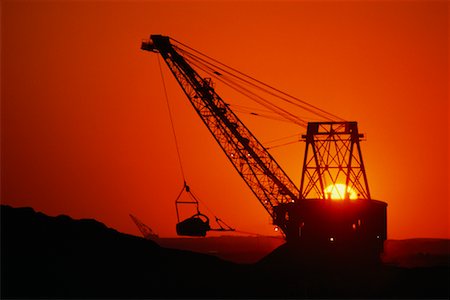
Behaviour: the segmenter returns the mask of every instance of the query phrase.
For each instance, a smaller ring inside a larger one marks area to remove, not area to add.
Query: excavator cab
[[[176,224],[176,231],[178,235],[183,236],[202,236],[202,237],[206,236],[207,231],[212,230],[209,223],[209,219],[207,216],[200,213],[198,213]]]

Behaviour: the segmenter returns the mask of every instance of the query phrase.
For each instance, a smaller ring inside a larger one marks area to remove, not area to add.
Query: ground
[[[427,298],[449,299],[448,284],[450,278],[448,254],[444,258],[427,260],[433,264],[418,266],[418,262],[436,255],[421,251],[415,267],[405,267],[398,263],[405,254],[400,251],[388,262],[376,264],[353,264],[338,262],[324,262],[318,259],[299,259],[298,254],[289,245],[283,245],[256,263],[240,264],[211,255],[161,247],[155,242],[119,232],[91,219],[74,220],[67,216],[49,217],[30,208],[14,208],[2,205],[1,212],[1,298],[221,298]],[[423,251],[424,247],[422,241],[414,243]],[[390,248],[401,249],[394,241]],[[441,240],[446,246],[448,252],[448,240]]]

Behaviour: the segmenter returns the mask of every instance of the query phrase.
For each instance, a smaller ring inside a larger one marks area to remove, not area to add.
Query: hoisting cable
[[[235,229],[230,226],[224,222],[224,221],[217,217],[214,213],[204,202],[199,200],[193,193],[191,190],[191,194],[198,203],[202,203],[202,204],[214,217],[216,222],[219,226],[221,228],[217,229],[212,229],[210,230],[217,231],[235,231]],[[224,228],[225,227],[227,228]]]
[[[178,160],[183,181],[183,186],[175,201],[176,213],[177,219],[179,223],[180,220],[178,206],[179,203],[192,204],[196,204],[196,208],[198,215],[199,213],[198,202],[194,197],[194,201],[186,201],[180,202],[179,200],[184,191],[188,193],[190,192],[190,188],[187,184],[183,166],[182,163],[177,137],[173,120],[172,113],[169,101],[164,75],[161,64],[159,56],[157,56],[158,64],[162,81],[164,93],[170,120],[172,132],[176,148]]]
[[[171,127],[175,143],[178,159],[178,160],[184,183],[184,187],[186,187],[186,180],[184,171],[182,163],[181,156],[179,148],[178,141],[175,129],[171,110],[168,95],[164,77],[160,60],[159,56],[157,56],[158,58],[158,63],[161,76],[162,80],[165,98],[169,114],[169,118],[171,123]]]
[[[195,204],[196,206],[196,213],[197,215],[201,215],[199,208],[199,202],[198,200],[192,193],[189,186],[187,184],[185,180],[182,188],[175,201],[176,213],[178,222],[180,222],[178,207],[179,204]],[[188,193],[193,200],[191,201],[179,201],[180,197],[182,196],[183,192],[184,192]]]
[[[167,105],[173,135],[177,152],[179,164],[183,179],[183,187],[177,197],[175,202],[176,204],[176,210],[177,220],[180,221],[179,216],[178,208],[177,203],[196,204],[197,215],[200,215],[199,205],[199,201],[197,197],[193,193],[190,188],[187,184],[185,173],[183,168],[179,146],[171,110],[168,95],[162,68],[159,56],[158,57],[158,63],[163,85],[164,92],[165,98]],[[211,229],[209,230],[224,231],[235,231],[235,229],[231,227],[219,218],[203,203],[203,204],[213,215],[217,224],[219,225],[220,229]],[[185,190],[191,196],[194,201],[178,201]]]

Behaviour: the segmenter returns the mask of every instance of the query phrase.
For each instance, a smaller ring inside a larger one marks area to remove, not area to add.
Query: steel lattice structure
[[[306,145],[302,177],[300,187],[301,195],[301,199],[323,199],[330,198],[330,194],[326,194],[327,187],[334,187],[339,184],[343,184],[347,188],[341,198],[347,199],[351,198],[350,191],[354,193],[356,198],[361,199],[371,199],[360,146],[360,139],[364,136],[358,133],[357,122],[308,122],[307,134],[302,137],[306,140]]]
[[[215,91],[210,79],[201,77],[189,64],[189,59],[183,57],[183,50],[172,44],[169,37],[153,34],[148,41],[142,43],[143,50],[159,53],[162,57],[196,111],[232,164],[263,206],[271,216],[274,224],[282,230],[288,242],[310,250],[310,254],[315,254],[319,248],[328,252],[324,255],[348,254],[351,259],[362,254],[364,259],[376,259],[383,250],[383,244],[387,237],[386,216],[387,203],[371,199],[360,146],[360,142],[363,135],[358,132],[357,123],[344,121],[309,122],[305,138],[306,144],[302,176],[299,190],[266,149],[219,96]],[[344,187],[343,195],[335,197],[328,193],[328,188]],[[179,225],[187,221],[196,221],[191,218],[177,224],[177,234]],[[206,231],[202,229],[203,237]]]
[[[237,171],[270,215],[274,216],[273,208],[281,203],[294,203],[298,200],[299,190],[266,149],[242,122],[214,90],[210,80],[201,77],[172,46],[169,37],[158,35],[151,35],[151,41],[142,43],[142,49],[160,53],[167,65],[196,111]]]

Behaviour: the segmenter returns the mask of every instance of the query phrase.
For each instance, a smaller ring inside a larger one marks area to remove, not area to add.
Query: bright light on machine
[[[334,237],[331,237],[329,238],[330,242],[334,242]]]
[[[275,232],[278,232],[279,230],[278,226],[277,228],[276,226],[274,229]]]
[[[338,200],[342,200],[346,198],[347,197],[352,200],[358,199],[357,198],[357,194],[355,190],[343,184],[337,183],[339,184],[332,184],[325,188],[324,192],[327,199]]]

